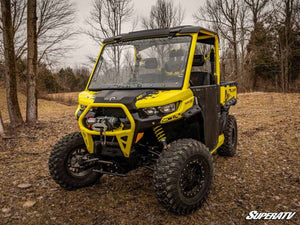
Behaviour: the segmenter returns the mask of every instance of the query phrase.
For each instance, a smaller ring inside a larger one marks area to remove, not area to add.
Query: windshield
[[[179,36],[171,38],[166,37],[162,38],[154,38],[130,41],[111,44],[108,44],[104,47],[95,69],[88,88],[90,90],[112,89],[151,88],[181,88],[183,81],[190,48],[191,38],[190,36]]]

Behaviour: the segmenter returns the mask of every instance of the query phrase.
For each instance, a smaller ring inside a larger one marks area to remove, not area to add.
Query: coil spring
[[[155,127],[154,126],[153,131],[156,137],[159,142],[166,140],[166,136],[164,131],[161,125],[159,125]]]

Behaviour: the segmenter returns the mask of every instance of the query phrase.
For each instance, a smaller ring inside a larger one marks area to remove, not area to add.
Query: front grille
[[[119,108],[99,107],[101,108],[94,108],[94,110],[92,111],[96,112],[96,115],[99,116],[105,116],[109,117],[111,116],[121,118],[127,118],[126,114],[124,113],[123,109]]]

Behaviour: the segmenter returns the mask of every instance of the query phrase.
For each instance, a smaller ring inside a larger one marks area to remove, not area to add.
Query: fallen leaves
[[[21,183],[23,184],[19,184],[18,187],[18,188],[22,189],[26,189],[32,186],[31,184],[27,183]]]
[[[11,212],[11,208],[2,208],[2,211],[1,209],[2,213],[7,214]]]
[[[300,181],[299,170],[300,166],[299,135],[300,125],[299,94],[259,93],[238,94],[238,104],[230,109],[230,113],[237,117],[239,133],[238,148],[236,156],[227,158],[214,155],[214,179],[212,189],[207,202],[203,207],[190,216],[180,217],[175,216],[167,211],[157,202],[152,183],[152,173],[145,169],[140,169],[130,172],[126,178],[103,176],[97,184],[91,187],[79,189],[75,191],[66,191],[58,186],[50,177],[48,169],[48,163],[49,153],[56,142],[63,136],[71,132],[78,131],[78,125],[74,117],[75,106],[64,106],[54,102],[40,100],[40,123],[34,128],[25,128],[23,137],[13,140],[8,140],[5,153],[0,151],[0,176],[4,185],[0,185],[1,222],[11,224],[75,224],[182,224],[243,224],[249,211],[256,210],[262,212],[299,211],[300,205]],[[300,224],[299,217],[295,217],[294,224]],[[29,136],[35,138],[25,138]]]
[[[33,201],[29,200],[25,202],[24,202],[23,206],[24,208],[28,208],[33,207],[36,203],[36,201]]]

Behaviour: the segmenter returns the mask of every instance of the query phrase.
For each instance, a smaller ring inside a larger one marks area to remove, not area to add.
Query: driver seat
[[[184,55],[184,51],[181,49],[172,49],[169,54],[169,61],[166,62],[164,66],[164,71],[168,74],[174,74],[178,75],[184,73],[184,70],[183,65],[185,65],[185,63],[182,59],[182,58]]]
[[[210,85],[210,73],[206,72],[194,71],[196,72],[191,72],[190,79],[193,86],[199,86],[206,85]],[[204,65],[205,64],[205,60],[203,55],[194,55],[193,64],[192,66],[195,67],[200,67]]]

